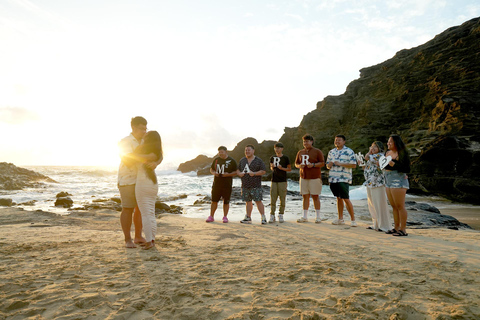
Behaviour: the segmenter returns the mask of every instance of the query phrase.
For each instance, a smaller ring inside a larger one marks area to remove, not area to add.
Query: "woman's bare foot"
[[[146,242],[145,238],[141,237],[135,237],[134,242],[135,244],[144,245]]]
[[[143,249],[146,250],[150,249],[151,248],[155,247],[155,245],[153,241],[151,242],[147,242],[143,245]]]
[[[125,247],[128,248],[136,248],[136,247],[133,241],[131,239],[126,241],[125,242]]]

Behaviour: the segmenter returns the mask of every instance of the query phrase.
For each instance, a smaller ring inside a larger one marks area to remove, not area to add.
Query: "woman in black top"
[[[410,172],[410,159],[404,143],[399,135],[391,135],[387,143],[388,149],[386,157],[390,156],[392,160],[389,163],[384,169],[385,170],[386,186],[386,193],[393,210],[394,224],[394,229],[385,232],[394,236],[407,236],[406,230],[407,212],[405,208],[405,201],[406,193],[409,187],[408,178],[407,174]]]

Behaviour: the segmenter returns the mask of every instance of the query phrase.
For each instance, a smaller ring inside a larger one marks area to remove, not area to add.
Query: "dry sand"
[[[63,217],[48,213],[30,212],[12,208],[1,208],[0,216],[0,319],[480,319],[480,232],[472,230],[425,229],[409,230],[409,236],[399,238],[365,229],[366,224],[356,228],[326,224],[298,224],[292,221],[261,226],[256,218],[254,225],[243,225],[237,222],[207,224],[202,220],[163,214],[158,220],[157,248],[153,250],[124,249],[117,212],[108,210],[78,213]]]

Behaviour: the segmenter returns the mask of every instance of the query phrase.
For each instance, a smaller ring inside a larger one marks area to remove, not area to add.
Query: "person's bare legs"
[[[223,206],[223,212],[225,217],[227,217],[229,210],[229,203],[224,203]]]
[[[337,197],[337,206],[338,218],[339,220],[343,220],[343,216],[344,202],[342,198]]]
[[[394,195],[393,197],[392,190],[394,189],[390,188],[386,188],[387,197],[392,207],[392,211],[394,222],[394,228],[397,232],[398,231],[400,227],[400,223],[399,212],[396,205]]]
[[[303,196],[302,194],[303,202],[303,210],[307,210],[309,209],[310,199],[310,194],[304,194]]]
[[[212,217],[214,217],[214,213],[216,212],[218,206],[218,202],[211,202],[210,215]]]
[[[392,196],[394,203],[395,207],[394,212],[396,208],[398,219],[398,228],[399,229],[395,228],[397,231],[400,230],[406,233],[406,227],[407,217],[408,215],[405,206],[405,201],[406,193],[407,189],[403,188],[390,188],[390,192]]]
[[[132,240],[130,231],[131,229],[132,221],[132,217],[134,209],[135,208],[122,208],[122,213],[121,211],[120,219],[122,230],[124,234],[125,242],[125,247],[128,248],[137,248]]]
[[[142,227],[143,229],[141,213],[137,205],[133,213],[133,220],[135,232],[134,243],[142,245],[146,243],[146,239],[142,236]]]
[[[321,208],[321,204],[319,199],[319,195],[311,195],[313,202],[314,206],[316,210],[320,210]]]
[[[252,201],[248,201],[247,203],[246,201],[246,211],[247,217],[250,217],[251,219],[251,215],[253,208],[253,203]]]
[[[262,217],[263,217],[264,213],[264,206],[262,201],[255,201],[257,208],[259,211]]]
[[[351,221],[355,221],[353,205],[350,200],[351,199],[343,199],[344,203],[345,203],[346,207],[351,219]]]

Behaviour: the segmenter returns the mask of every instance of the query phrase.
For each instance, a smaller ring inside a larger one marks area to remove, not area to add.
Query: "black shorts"
[[[220,199],[223,198],[223,203],[225,204],[229,204],[231,196],[232,191],[232,187],[212,187],[212,202],[219,202]]]
[[[338,183],[330,183],[330,188],[334,196],[338,198],[345,199],[349,199],[349,184],[344,182],[340,182]]]

